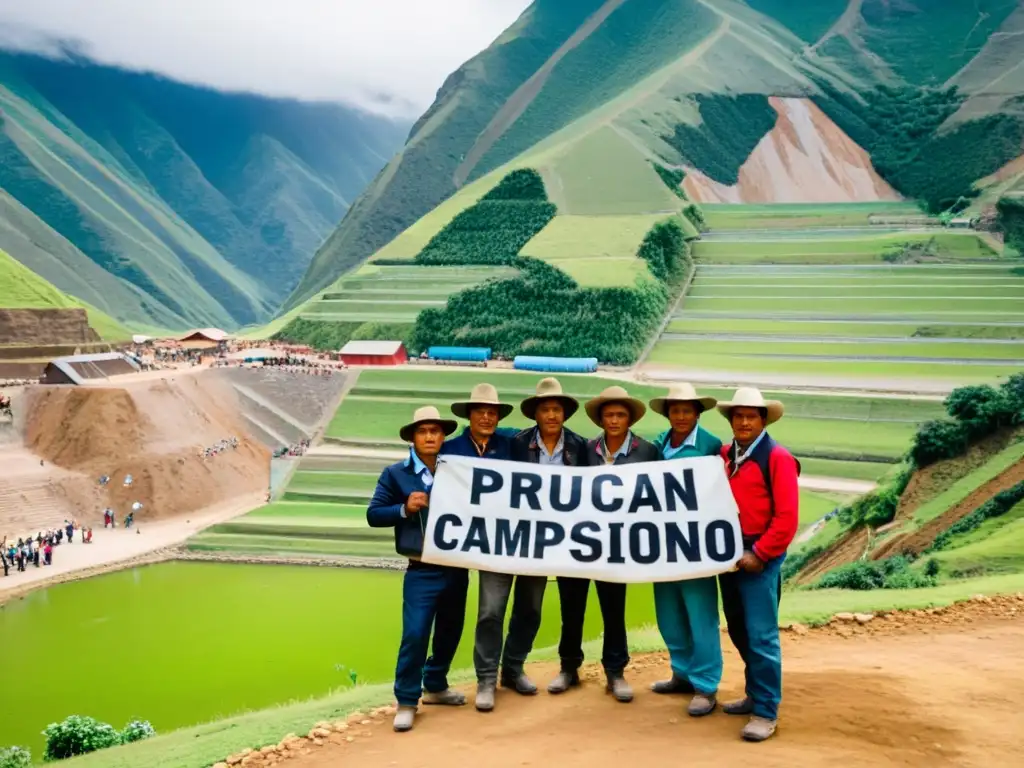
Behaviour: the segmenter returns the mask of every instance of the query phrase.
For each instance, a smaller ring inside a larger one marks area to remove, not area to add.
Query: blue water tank
[[[433,346],[428,349],[428,357],[432,359],[468,362],[487,362],[491,357],[491,348],[453,347]]]
[[[598,364],[597,358],[572,358],[529,356],[517,356],[514,360],[514,369],[544,372],[589,373],[596,372]]]

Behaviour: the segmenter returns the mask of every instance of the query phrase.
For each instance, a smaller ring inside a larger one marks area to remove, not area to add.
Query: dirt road
[[[0,603],[36,588],[88,576],[119,567],[125,563],[157,551],[180,544],[203,529],[245,513],[263,503],[264,492],[244,495],[191,513],[185,516],[151,522],[138,522],[135,528],[126,530],[122,527],[115,530],[94,527],[93,542],[82,545],[78,531],[72,544],[65,543],[55,548],[52,566],[30,567],[23,573],[12,572],[8,578],[0,580]]]
[[[909,632],[903,627],[870,634],[859,629],[846,639],[832,629],[784,638],[785,691],[779,731],[772,741],[754,746],[738,739],[744,719],[717,713],[698,721],[683,714],[686,698],[656,696],[645,689],[668,670],[663,654],[637,658],[627,673],[638,693],[632,705],[618,704],[605,694],[598,671],[590,666],[583,687],[558,698],[544,693],[528,699],[500,690],[494,713],[478,714],[470,705],[456,709],[423,707],[411,734],[393,734],[389,717],[374,717],[371,724],[351,726],[352,743],[334,734],[331,742],[286,762],[300,768],[403,766],[517,766],[554,764],[587,768],[628,765],[783,766],[1006,766],[1018,764],[1024,743],[1020,714],[1024,705],[1024,603],[1006,619],[944,624],[928,616],[928,625]],[[722,698],[732,698],[742,691],[742,671],[737,656],[728,648]],[[532,665],[529,671],[542,683],[555,671],[553,665]]]

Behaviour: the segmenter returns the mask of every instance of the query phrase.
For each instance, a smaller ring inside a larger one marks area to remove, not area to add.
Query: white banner
[[[720,457],[703,457],[618,466],[580,467],[551,466],[469,457],[446,456],[439,459],[424,531],[423,562],[512,574],[580,577],[612,582],[639,583],[706,577],[732,570],[743,551],[737,507]]]

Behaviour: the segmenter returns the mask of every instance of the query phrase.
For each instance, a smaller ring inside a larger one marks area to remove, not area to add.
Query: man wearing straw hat
[[[399,430],[401,439],[411,444],[409,457],[384,469],[367,510],[367,520],[371,527],[394,527],[396,552],[410,558],[403,584],[403,628],[395,675],[394,691],[398,706],[394,721],[395,731],[407,731],[412,728],[419,699],[425,688],[424,704],[461,705],[465,703],[465,695],[448,688],[447,674],[462,634],[469,574],[466,569],[427,564],[420,561],[431,489],[437,460],[445,438],[457,429],[456,421],[442,418],[435,407],[423,407],[416,410],[412,421]],[[427,658],[431,644],[433,653]]]
[[[716,707],[716,696],[722,673],[722,655],[720,638],[717,582],[714,577],[654,583],[655,604],[658,626],[670,655],[672,678],[652,684],[651,690],[658,694],[693,693],[687,712],[694,717],[710,714]],[[701,413],[716,406],[716,398],[699,395],[689,382],[671,385],[668,395],[650,400],[650,409],[669,419],[670,428],[656,437],[654,444],[664,459],[721,455],[722,442],[698,424]]]
[[[645,415],[646,407],[640,400],[631,397],[623,387],[615,386],[606,389],[597,397],[587,402],[585,408],[590,419],[603,430],[601,435],[587,443],[584,465],[628,464],[655,461],[660,458],[658,451],[652,444],[633,434],[632,427]],[[624,677],[624,671],[629,661],[625,616],[626,584],[595,581],[604,627],[602,661],[607,680],[607,689],[620,702],[632,702],[633,692]],[[580,684],[578,670],[583,661],[582,636],[590,579],[558,577],[562,625],[559,651],[561,671],[548,687],[549,693],[561,693]]]
[[[782,418],[784,409],[780,401],[766,400],[756,388],[739,388],[731,401],[719,403],[718,409],[731,423],[734,439],[722,452],[732,491],[737,503],[745,550],[736,571],[719,576],[723,607],[730,637],[745,663],[745,698],[722,707],[727,714],[751,716],[741,735],[745,740],[759,742],[770,738],[775,733],[782,688],[782,669],[778,622],[782,583],[781,568],[788,547],[797,532],[799,514],[798,461],[767,434],[766,427]]]
[[[523,667],[540,625],[542,600],[546,579],[480,571],[478,613],[474,649],[474,662],[478,683],[475,704],[477,711],[488,712],[494,709],[499,659],[502,663],[502,685],[525,695],[535,694],[537,689],[525,674]],[[452,403],[451,410],[455,415],[468,420],[469,424],[460,436],[445,443],[441,454],[508,460],[512,458],[512,437],[518,431],[498,429],[499,422],[512,412],[513,406],[501,402],[495,387],[485,383],[474,387],[467,401]],[[505,612],[515,583],[513,606],[503,658],[502,653]]]

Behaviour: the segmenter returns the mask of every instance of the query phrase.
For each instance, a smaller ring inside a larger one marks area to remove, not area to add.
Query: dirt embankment
[[[69,309],[0,309],[0,344],[37,345],[80,344],[100,341],[99,337],[89,325],[86,310],[71,308]]]
[[[797,203],[864,202],[901,199],[899,194],[876,172],[866,151],[858,145],[809,99],[772,97],[769,101],[779,116],[775,126],[759,143],[740,169],[738,183],[730,186],[715,181],[696,170],[688,170],[683,187],[692,200],[705,203]]]
[[[60,480],[70,506],[79,519],[101,524],[103,508],[110,506],[121,520],[136,500],[144,505],[136,515],[136,521],[157,520],[181,515],[269,487],[269,449],[248,437],[238,413],[236,394],[214,381],[191,377],[143,382],[128,388],[69,387],[36,387],[28,391],[23,406],[26,410],[25,446],[44,460],[66,471]],[[226,448],[215,456],[203,457],[203,451],[233,437],[238,438],[237,448]],[[99,486],[98,479],[105,474],[112,479],[106,486]],[[124,480],[130,473],[133,484],[125,487]]]
[[[869,548],[871,540],[871,530],[866,527],[860,527],[841,536],[832,546],[808,563],[804,567],[793,579],[793,583],[799,585],[811,584],[827,572],[837,567],[854,562],[861,558]]]
[[[1024,480],[1024,460],[1010,467],[985,484],[976,489],[959,503],[951,507],[947,511],[915,530],[904,534],[898,534],[882,542],[870,555],[871,559],[878,560],[900,554],[908,554],[919,555],[932,544],[939,535],[997,494],[1010,488]]]

